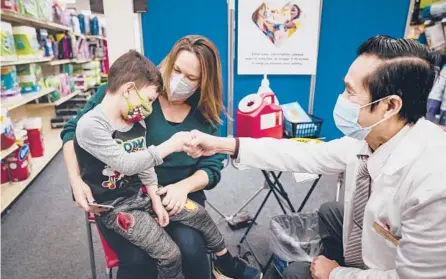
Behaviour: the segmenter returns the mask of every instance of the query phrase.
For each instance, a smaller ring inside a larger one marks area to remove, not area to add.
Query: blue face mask
[[[380,101],[389,97],[389,96],[380,99],[365,105],[361,106],[357,104],[351,102],[340,94],[334,109],[333,115],[335,123],[338,129],[342,132],[347,136],[359,140],[364,140],[370,132],[372,128],[389,119],[392,115],[389,116],[381,120],[369,127],[365,128],[359,125],[358,121],[361,108],[363,108]]]

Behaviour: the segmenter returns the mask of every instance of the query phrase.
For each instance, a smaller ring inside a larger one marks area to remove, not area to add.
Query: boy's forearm
[[[160,202],[161,202],[161,200],[160,196],[157,195],[158,185],[148,185],[150,186],[145,186],[147,191],[148,195],[152,201],[153,203]]]
[[[173,141],[169,139],[169,140],[166,141],[162,143],[157,146],[154,146],[154,150],[156,151],[160,158],[164,159],[166,157],[171,154],[176,152],[177,151]]]

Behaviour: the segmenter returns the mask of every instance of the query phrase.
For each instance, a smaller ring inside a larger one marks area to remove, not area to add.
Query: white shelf
[[[18,182],[13,182],[2,184],[0,185],[1,193],[1,212],[3,212],[32,182],[54,157],[62,147],[62,142],[59,136],[61,129],[50,129],[44,131],[45,156],[38,158],[31,158],[32,168],[31,176],[26,180]]]
[[[70,27],[55,23],[47,21],[42,20],[28,16],[26,16],[16,12],[0,10],[1,20],[4,21],[14,23],[31,26],[37,28],[43,28],[56,31],[70,31],[71,29]]]
[[[28,106],[33,107],[45,107],[54,106],[58,106],[73,98],[81,93],[81,91],[80,90],[76,90],[76,91],[66,96],[64,96],[60,99],[54,102],[48,103],[29,104]]]
[[[19,59],[12,61],[1,61],[1,66],[22,65],[24,64],[41,63],[52,61],[53,57],[41,57],[43,58],[25,59]]]
[[[77,59],[78,60],[73,60],[74,63],[78,64],[82,64],[87,63],[93,60],[90,58],[89,59],[85,59],[81,60]]]
[[[56,65],[60,65],[72,63],[75,61],[72,59],[63,59],[61,60],[53,60],[47,63],[49,65],[55,66]]]
[[[40,91],[35,93],[22,94],[18,96],[6,98],[3,102],[2,100],[1,106],[9,110],[12,110],[28,103],[39,98],[55,91],[55,89],[53,88],[44,88]]]
[[[12,146],[7,149],[1,151],[1,159],[3,159],[10,154],[15,151],[18,147],[16,144],[13,144]]]
[[[106,40],[106,37],[98,35],[82,35],[84,36],[88,39],[93,39]]]

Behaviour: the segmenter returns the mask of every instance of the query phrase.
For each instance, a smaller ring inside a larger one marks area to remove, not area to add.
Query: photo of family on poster
[[[252,20],[271,42],[277,47],[282,46],[300,27],[301,23],[300,19],[302,12],[301,8],[294,2],[289,2],[282,7],[280,7],[273,1],[268,1],[262,3],[254,12],[252,15]]]

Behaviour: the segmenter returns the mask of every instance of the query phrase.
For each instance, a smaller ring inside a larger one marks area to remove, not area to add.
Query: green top
[[[223,166],[222,162],[225,157],[221,154],[217,154],[213,156],[194,159],[188,156],[183,152],[172,154],[166,157],[163,164],[155,168],[158,178],[159,184],[164,186],[175,183],[192,175],[198,170],[204,170],[208,175],[209,179],[209,183],[205,189],[212,189],[220,180]],[[190,131],[195,129],[210,134],[218,134],[218,129],[205,121],[201,113],[200,113],[193,104],[191,110],[182,123],[173,125],[165,119],[158,100],[153,103],[153,112],[145,121],[147,127],[146,140],[148,146],[153,145],[158,145],[170,138],[175,133],[181,131]],[[106,85],[101,85],[84,108],[78,111],[78,115],[66,123],[61,133],[61,137],[64,143],[74,139],[76,126],[79,120],[82,116],[101,102],[105,95],[106,89]],[[198,202],[206,200],[203,191],[198,191],[189,195],[189,198]]]

